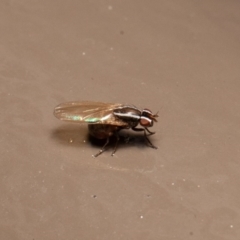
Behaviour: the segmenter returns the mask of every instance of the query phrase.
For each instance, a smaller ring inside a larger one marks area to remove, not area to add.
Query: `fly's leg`
[[[119,140],[120,138],[117,132],[115,135],[117,139],[116,142],[114,149],[111,155],[112,156],[114,156],[117,149]]]
[[[144,136],[148,143],[149,147],[156,149],[157,149],[157,147],[153,145],[149,139],[148,138],[146,133],[146,129],[150,134],[150,135],[154,134],[154,132],[150,132],[147,128],[137,128],[133,127],[132,129],[135,131],[143,131],[144,132]]]
[[[108,137],[106,142],[102,148],[103,149],[99,150],[100,151],[96,154],[92,156],[94,157],[97,157],[101,154],[106,150],[106,146],[108,145],[109,141],[109,137]]]
[[[149,132],[148,136],[155,134],[155,132],[152,132],[147,128],[144,129],[147,130],[148,134]]]
[[[130,139],[130,137],[131,136],[127,135],[124,140],[125,143],[129,143]]]

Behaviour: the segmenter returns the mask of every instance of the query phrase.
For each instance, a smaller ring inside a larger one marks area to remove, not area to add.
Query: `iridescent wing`
[[[129,125],[125,122],[115,117],[113,113],[113,110],[117,108],[122,106],[122,104],[105,103],[97,102],[85,101],[81,101],[83,102],[71,102],[63,103],[57,106],[54,110],[54,116],[61,120],[73,122],[93,124],[106,124],[120,126],[126,126]]]

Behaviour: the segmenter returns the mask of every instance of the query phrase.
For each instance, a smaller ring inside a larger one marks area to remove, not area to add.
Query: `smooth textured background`
[[[221,240],[240,239],[240,90],[240,2],[235,0],[170,1],[164,0],[140,1],[101,0],[97,1],[1,0],[0,7],[0,103],[1,108],[0,143],[0,239],[22,240],[79,239],[149,239],[180,240],[193,239]],[[87,126],[61,122],[53,116],[53,108],[60,103],[74,100],[86,100],[127,103],[151,109],[154,113],[159,111],[159,122],[151,129],[157,133],[149,138],[159,149],[154,150],[145,146],[143,138],[129,131],[130,143],[121,142],[116,155],[111,157],[111,148],[96,159],[91,157],[100,149],[88,139]]]

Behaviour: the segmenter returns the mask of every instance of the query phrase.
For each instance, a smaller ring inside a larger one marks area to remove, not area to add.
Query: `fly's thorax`
[[[115,117],[125,122],[130,126],[128,127],[133,127],[137,126],[141,117],[141,110],[140,110],[134,106],[123,106],[113,110],[113,113]]]
[[[106,139],[113,135],[115,133],[122,129],[121,127],[113,125],[101,124],[89,124],[88,127],[90,135],[98,139]]]

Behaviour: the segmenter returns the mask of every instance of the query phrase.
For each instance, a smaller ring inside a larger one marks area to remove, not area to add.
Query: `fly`
[[[149,147],[157,149],[151,142],[148,138],[148,136],[153,134],[156,132],[151,132],[148,128],[153,126],[153,123],[158,121],[155,119],[159,116],[157,114],[153,114],[150,110],[146,109],[141,110],[133,105],[129,105],[110,103],[106,103],[87,101],[82,101],[78,102],[71,102],[63,103],[57,106],[54,110],[54,116],[61,120],[78,123],[87,123],[90,135],[98,139],[106,139],[106,142],[102,148],[94,157],[98,156],[105,151],[107,146],[109,142],[110,137],[114,135],[117,140],[113,151],[112,156],[115,154],[119,140],[119,131],[123,129],[131,129],[135,131],[139,131],[143,132]],[[137,125],[143,126],[141,128],[137,128]]]

